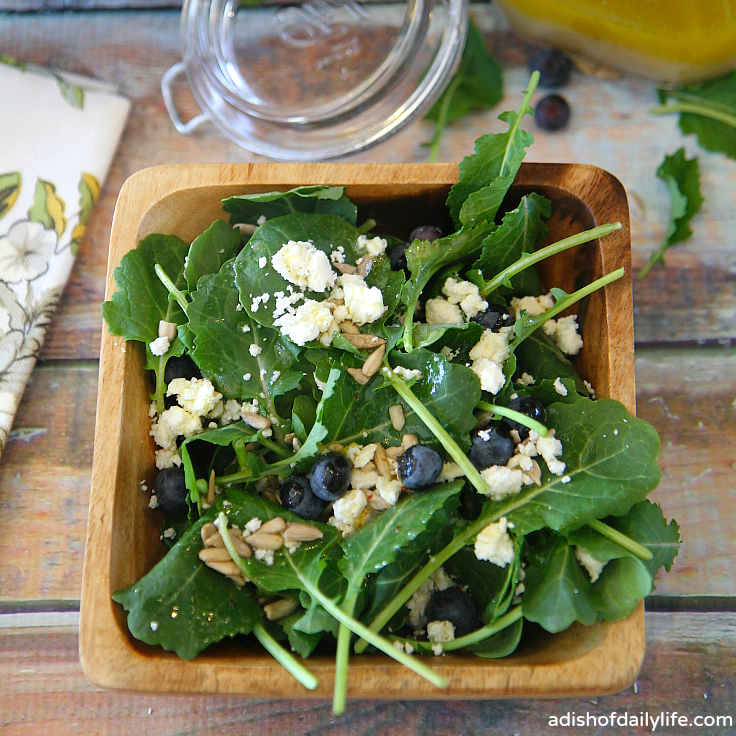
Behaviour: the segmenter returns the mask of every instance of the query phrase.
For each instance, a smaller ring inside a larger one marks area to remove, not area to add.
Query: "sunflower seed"
[[[333,452],[341,452],[344,448],[343,444],[337,443],[333,443],[328,446],[329,450]]]
[[[213,523],[209,522],[202,526],[201,531],[201,538],[204,545],[208,547],[208,541],[212,536],[216,534],[219,536],[217,529]]]
[[[228,575],[227,577],[234,583],[239,587],[243,587],[246,581],[241,572],[241,574],[235,575]]]
[[[245,541],[253,548],[259,550],[270,550],[274,551],[279,549],[283,546],[284,540],[279,534],[276,534],[263,532],[259,531],[247,537]]]
[[[169,322],[164,320],[160,320],[158,327],[158,333],[159,337],[166,337],[172,343],[177,334],[177,327],[176,323]]]
[[[297,541],[312,541],[323,538],[323,534],[321,530],[316,527],[307,524],[299,523],[289,523],[286,529],[283,533],[283,539],[290,542]]]
[[[415,434],[404,434],[402,438],[402,446],[404,451],[408,449],[413,446],[418,444],[418,440]]]
[[[393,428],[397,431],[402,431],[406,423],[403,407],[399,404],[394,404],[389,409],[389,415]]]
[[[404,450],[403,446],[398,446],[396,447],[390,447],[385,450],[387,457],[394,459],[400,455],[403,454]]]
[[[235,563],[232,560],[219,562],[217,561],[207,562],[209,561],[204,561],[207,566],[220,573],[227,576],[236,576],[241,574],[239,569]]]
[[[360,369],[354,368],[347,368],[347,372],[351,375],[358,384],[363,385],[367,384],[369,382],[370,378],[365,375]]]
[[[287,525],[285,521],[282,517],[275,517],[261,525],[258,532],[278,534],[284,531]]]
[[[251,556],[251,549],[249,545],[241,539],[235,536],[231,536],[232,543],[235,550],[239,556],[247,558]]]
[[[262,416],[262,415],[250,412],[241,412],[241,417],[247,425],[255,429],[268,429],[271,425],[271,421],[267,418]]]
[[[536,485],[541,487],[541,469],[538,463],[534,460],[532,460],[532,469],[526,472],[525,475],[533,481]]]
[[[215,492],[216,488],[215,479],[215,471],[213,468],[210,473],[208,485],[207,502],[211,507],[215,501]]]
[[[390,468],[385,450],[381,444],[378,444],[374,456],[374,460],[377,471],[382,477],[387,478],[390,476]]]
[[[231,560],[229,553],[224,547],[220,548],[208,547],[199,551],[198,556],[200,560],[207,563],[212,562],[225,562]]]
[[[333,263],[334,268],[342,274],[349,274],[351,275],[355,274],[357,270],[356,267],[350,264],[342,263]]]
[[[351,334],[356,335],[360,334],[358,327],[351,321],[347,320],[340,323],[340,329],[343,334]]]
[[[379,369],[383,360],[386,350],[385,343],[375,349],[364,362],[361,368],[361,372],[368,377],[372,377]]]
[[[373,258],[369,256],[364,256],[358,261],[357,270],[357,274],[365,278],[368,276],[372,269],[373,263]]]
[[[386,344],[386,340],[370,334],[359,334],[343,333],[344,337],[353,345],[359,349],[373,349],[381,345]]]
[[[267,619],[271,621],[276,621],[288,616],[295,611],[298,605],[295,601],[288,599],[280,599],[264,606],[263,609]]]

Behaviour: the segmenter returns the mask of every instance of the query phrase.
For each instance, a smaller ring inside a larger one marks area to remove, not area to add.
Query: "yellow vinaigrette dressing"
[[[521,34],[537,42],[584,55],[614,69],[645,76],[662,82],[679,83],[700,80],[726,73],[736,62],[736,0],[498,0],[510,21]]]

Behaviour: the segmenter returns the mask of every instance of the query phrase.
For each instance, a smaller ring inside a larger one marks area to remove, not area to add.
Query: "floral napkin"
[[[43,340],[46,328],[67,280],[93,206],[106,175],[129,112],[130,103],[100,82],[26,65],[0,55],[0,455],[8,436],[12,421]]]

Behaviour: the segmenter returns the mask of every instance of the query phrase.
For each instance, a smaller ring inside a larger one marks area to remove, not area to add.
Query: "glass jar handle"
[[[172,86],[174,79],[182,73],[184,69],[184,62],[178,62],[166,71],[163,76],[161,82],[161,90],[163,99],[166,109],[173,124],[177,131],[182,134],[187,135],[203,124],[207,119],[206,114],[201,114],[184,123],[181,119],[177,110],[173,99]]]

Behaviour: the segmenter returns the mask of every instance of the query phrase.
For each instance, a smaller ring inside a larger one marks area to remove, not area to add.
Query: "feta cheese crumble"
[[[566,464],[557,459],[562,455],[563,450],[561,442],[554,437],[554,430],[550,430],[550,433],[545,437],[539,437],[536,442],[536,449],[538,454],[542,456],[550,471],[555,475],[562,476],[565,470]]]
[[[190,379],[176,378],[169,382],[167,390],[167,396],[175,396],[179,405],[188,412],[202,416],[207,415],[214,411],[218,403],[222,398],[222,394],[216,391],[209,379],[205,378],[194,378]]]
[[[471,369],[479,378],[482,390],[486,391],[494,395],[502,389],[506,382],[506,378],[501,365],[491,360],[485,358],[481,358],[472,362]]]
[[[451,641],[455,639],[455,628],[453,624],[447,620],[435,621],[427,623],[427,636],[430,642],[437,643],[441,643]]]
[[[258,258],[258,264],[260,269],[264,269],[266,266],[268,261],[267,257],[263,256]]]
[[[383,316],[386,311],[381,290],[377,286],[369,287],[362,276],[355,274],[343,274],[339,280],[339,284],[344,302],[345,315],[339,307],[335,310],[335,317],[340,321],[348,319],[358,326],[371,323]]]
[[[333,517],[329,518],[329,523],[344,532],[352,529],[367,506],[367,498],[361,489],[354,489],[349,491],[334,503],[333,508]]]
[[[583,346],[583,341],[578,332],[577,315],[571,315],[556,320],[553,337],[559,348],[565,355],[577,355]]]
[[[426,608],[432,594],[436,591],[441,591],[453,586],[454,582],[445,572],[442,566],[435,573],[425,580],[417,590],[407,602],[406,605],[409,610],[408,621],[410,625],[417,629],[423,628],[426,623]]]
[[[368,238],[368,236],[360,234],[357,239],[356,248],[359,252],[363,253],[367,252],[371,256],[376,257],[384,254],[387,247],[387,241],[379,236]]]
[[[337,278],[337,274],[333,270],[326,254],[316,248],[311,242],[289,240],[271,259],[272,266],[284,279],[297,286],[322,293],[333,286]]]
[[[259,346],[255,344],[251,344],[249,347],[249,352],[252,357],[258,357],[262,352],[262,348]]]
[[[468,281],[461,280],[457,280],[453,278],[448,278],[443,286],[442,291],[450,303],[459,305],[462,310],[469,319],[484,311],[488,308],[488,303],[480,296],[478,286]]]
[[[283,335],[299,346],[303,346],[308,342],[315,340],[330,328],[334,319],[330,310],[320,302],[308,299],[293,312],[284,314],[274,321],[274,325],[278,327]]]
[[[169,338],[166,336],[162,336],[149,343],[149,348],[152,354],[159,357],[164,355],[169,349],[171,344]]]
[[[409,369],[402,366],[398,366],[393,369],[393,373],[397,376],[407,381],[414,379],[418,380],[422,378],[422,372],[417,369]]]
[[[518,379],[518,383],[527,386],[534,385],[535,379],[529,374],[524,371]]]
[[[560,377],[557,377],[554,382],[553,386],[556,392],[557,393],[565,398],[568,394],[568,390],[561,381]]]
[[[425,320],[427,324],[463,324],[464,322],[460,307],[455,304],[452,304],[446,299],[438,297],[436,298],[428,299],[425,304]]]
[[[487,489],[485,495],[495,501],[499,501],[510,496],[518,494],[522,488],[523,482],[523,475],[521,469],[511,469],[505,466],[495,465],[481,471],[481,476],[486,483]]]
[[[596,582],[600,575],[605,565],[605,564],[594,559],[590,553],[582,547],[576,546],[574,549],[575,555],[578,561],[586,570],[590,578],[591,583]]]
[[[515,556],[515,549],[513,541],[506,530],[513,527],[507,521],[506,517],[502,517],[499,521],[488,525],[478,534],[474,546],[474,551],[477,559],[488,561],[500,567],[505,567],[513,561]]]

